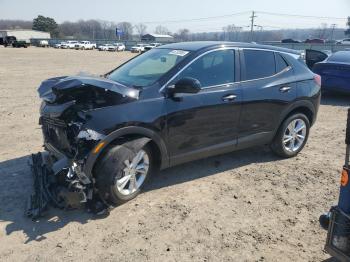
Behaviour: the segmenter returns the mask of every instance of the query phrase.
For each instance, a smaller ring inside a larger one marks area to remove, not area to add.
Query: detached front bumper
[[[53,174],[51,166],[49,154],[47,152],[43,153],[32,154],[29,164],[31,168],[33,179],[33,192],[29,200],[26,213],[27,216],[33,218],[31,219],[36,219],[42,216],[47,209],[50,204],[56,207],[63,208],[64,206],[56,194],[57,191],[55,189],[57,182],[56,178]]]
[[[66,157],[58,159],[49,152],[45,152],[41,153],[33,154],[29,162],[31,168],[33,180],[33,192],[29,200],[26,212],[26,215],[34,220],[44,216],[50,205],[51,206],[62,209],[73,209],[80,208],[84,205],[91,211],[96,214],[106,214],[108,210],[108,206],[103,202],[100,199],[98,195],[95,191],[93,183],[81,180],[79,176],[80,169],[77,165]]]

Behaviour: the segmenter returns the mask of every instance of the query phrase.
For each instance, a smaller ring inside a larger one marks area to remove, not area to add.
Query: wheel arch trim
[[[169,166],[169,158],[166,145],[161,137],[154,131],[150,129],[142,127],[134,126],[127,126],[129,127],[124,127],[112,132],[100,141],[99,143],[104,143],[101,149],[98,153],[94,153],[91,151],[88,156],[84,169],[85,174],[91,177],[93,176],[92,172],[95,165],[99,157],[104,153],[106,148],[114,141],[119,138],[123,136],[130,135],[136,135],[146,137],[148,138],[156,144],[161,154],[160,159],[161,161],[160,168],[163,169]]]
[[[294,111],[298,110],[296,109],[301,109],[306,108],[306,109],[311,111],[312,115],[312,118],[310,122],[310,126],[312,126],[316,119],[316,110],[314,105],[311,101],[305,100],[301,100],[294,102],[290,107],[281,114],[281,119],[280,117],[278,125],[274,133],[276,134],[278,130],[283,122],[287,117],[289,115]]]

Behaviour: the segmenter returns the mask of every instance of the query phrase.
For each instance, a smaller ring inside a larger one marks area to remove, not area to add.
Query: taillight
[[[317,85],[321,87],[321,76],[317,74],[314,75],[314,80]]]

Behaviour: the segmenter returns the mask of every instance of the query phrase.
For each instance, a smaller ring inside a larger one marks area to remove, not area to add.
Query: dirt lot
[[[30,172],[27,164],[28,154],[41,150],[42,139],[38,123],[39,100],[37,96],[36,89],[42,80],[54,76],[74,74],[84,70],[93,73],[103,73],[131,57],[129,53],[105,53],[94,51],[59,50],[33,48],[23,49],[0,48],[0,261],[7,261],[153,261],[323,261],[329,257],[323,250],[326,234],[318,226],[318,215],[336,202],[340,169],[344,158],[344,134],[346,106],[350,104],[350,97],[326,97],[322,102],[317,123],[312,129],[308,145],[298,157],[286,160],[277,159],[267,148],[257,148],[233,153],[176,167],[162,172],[148,185],[144,193],[134,200],[113,210],[108,218],[98,219],[82,211],[69,211],[51,210],[47,217],[36,223],[24,217],[23,213],[26,200],[30,192],[31,182]]]

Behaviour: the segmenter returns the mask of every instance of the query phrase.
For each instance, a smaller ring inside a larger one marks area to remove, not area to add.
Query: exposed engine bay
[[[140,91],[104,78],[86,77],[77,76],[75,77],[61,77],[49,79],[43,82],[38,90],[40,96],[43,100],[40,110],[40,124],[43,132],[45,152],[32,155],[31,163],[34,185],[34,191],[30,199],[27,214],[32,220],[42,216],[49,205],[60,208],[70,209],[85,205],[89,210],[99,214],[107,212],[109,206],[100,199],[94,185],[94,179],[90,170],[86,171],[87,158],[93,153],[110,130],[94,130],[94,118],[90,113],[94,110],[137,100]]]

